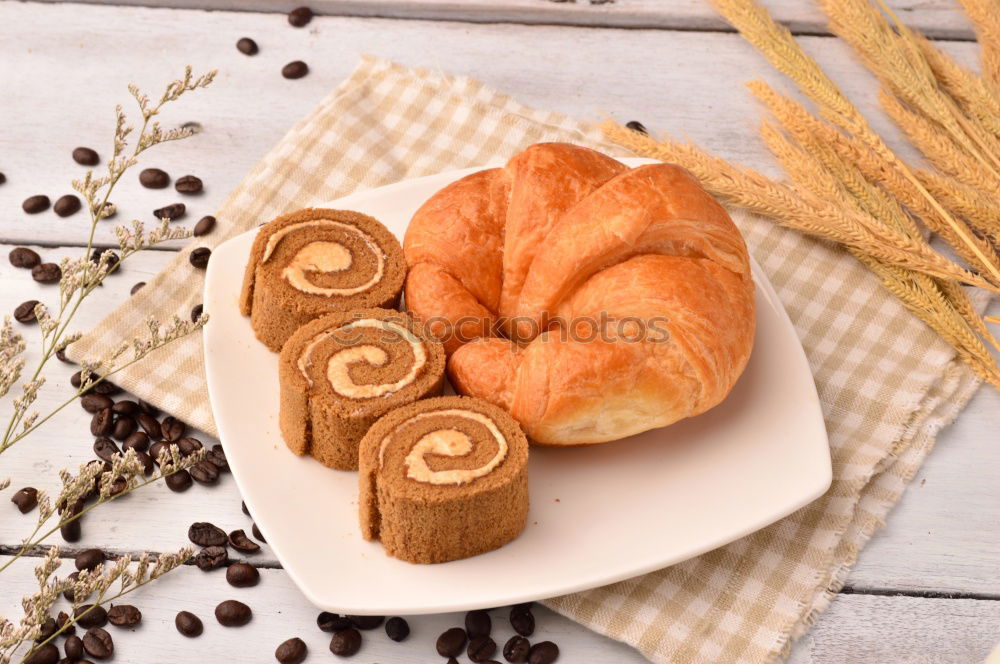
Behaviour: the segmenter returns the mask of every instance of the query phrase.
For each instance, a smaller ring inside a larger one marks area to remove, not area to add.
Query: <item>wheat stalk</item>
[[[974,24],[979,42],[982,46],[981,61],[984,81],[996,91],[1000,91],[1000,4],[995,0],[959,0],[967,14]]]

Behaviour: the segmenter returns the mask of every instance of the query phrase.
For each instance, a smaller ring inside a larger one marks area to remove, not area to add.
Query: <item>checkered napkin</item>
[[[933,444],[937,431],[955,417],[979,385],[947,346],[889,295],[866,269],[844,253],[736,210],[734,217],[793,320],[816,380],[833,449],[834,485],[824,497],[774,525],[713,552],[663,570],[598,589],[548,600],[547,605],[595,630],[631,644],[653,661],[674,663],[773,662],[785,655],[792,640],[806,631],[839,588],[858,552],[898,498]],[[538,141],[565,140],[621,155],[621,150],[604,143],[597,129],[557,114],[527,108],[473,80],[407,68],[367,57],[349,78],[291,131],[249,174],[218,211],[219,229],[205,239],[210,247],[287,211],[336,198],[357,190],[507,157]],[[114,379],[128,390],[208,432],[215,432],[202,371],[202,340],[194,335],[159,351]],[[141,333],[147,317],[187,311],[202,298],[202,277],[189,268],[186,249],[152,282],[70,348],[69,357],[80,361]]]

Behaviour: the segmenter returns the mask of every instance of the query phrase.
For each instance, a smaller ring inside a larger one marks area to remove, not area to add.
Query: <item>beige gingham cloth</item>
[[[816,380],[833,449],[834,485],[824,497],[771,527],[710,553],[663,570],[603,588],[547,600],[549,607],[602,633],[632,644],[652,661],[676,663],[773,662],[786,654],[792,639],[805,632],[840,587],[859,550],[896,502],[933,444],[937,431],[955,417],[979,385],[946,345],[891,297],[866,269],[842,252],[738,211],[733,214],[793,320]],[[455,78],[366,57],[352,76],[293,128],[252,171],[218,211],[218,231],[194,244],[212,246],[285,212],[391,182],[505,158],[538,141],[565,140],[621,154],[620,150],[604,143],[596,129],[557,114],[531,109],[468,78]],[[159,351],[114,379],[128,390],[208,432],[215,432],[204,380],[201,338],[194,336]],[[78,361],[142,332],[145,318],[189,311],[202,297],[202,275],[189,267],[187,249],[149,284],[70,349],[69,356]]]

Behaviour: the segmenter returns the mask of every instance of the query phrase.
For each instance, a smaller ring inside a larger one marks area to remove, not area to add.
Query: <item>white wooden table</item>
[[[139,0],[134,4],[173,5],[167,8],[0,2],[0,168],[9,181],[0,187],[0,252],[27,243],[49,259],[81,251],[86,224],[83,213],[62,220],[50,212],[29,217],[20,211],[20,202],[31,194],[63,195],[82,170],[69,157],[74,146],[88,145],[107,155],[114,103],[128,104],[127,82],[155,92],[189,63],[199,70],[217,67],[221,74],[212,88],[180,103],[163,118],[167,122],[198,121],[205,131],[194,139],[158,149],[146,165],[204,178],[207,192],[189,203],[189,220],[210,212],[262,154],[352,70],[362,52],[479,78],[531,105],[592,119],[604,112],[691,137],[727,157],[773,171],[772,164],[753,132],[759,114],[741,84],[754,76],[785,84],[742,39],[730,33],[702,0],[622,0],[606,3],[535,0],[318,0],[312,7],[325,13],[304,29],[291,29],[282,13],[298,0]],[[1000,636],[1000,453],[996,433],[1000,394],[984,387],[954,426],[947,430],[890,520],[860,556],[844,590],[792,653],[794,663],[907,662],[963,663],[981,661]],[[216,661],[267,662],[277,644],[296,634],[308,642],[315,662],[332,659],[312,609],[266,549],[250,560],[262,568],[262,583],[254,589],[231,589],[218,571],[207,575],[190,565],[132,597],[146,617],[134,634],[115,633],[119,662]],[[188,523],[206,519],[228,529],[248,527],[233,480],[228,476],[215,488],[196,487],[181,495],[156,485],[87,516],[82,542],[64,548],[64,555],[95,545],[116,553],[171,550],[185,544]],[[0,459],[0,477],[11,476],[15,486],[55,487],[56,471],[92,458],[89,416],[74,406]],[[875,84],[840,42],[824,34],[823,20],[809,1],[772,0],[766,3],[795,29],[810,34],[802,42],[890,138],[898,135],[874,109]],[[537,636],[559,642],[565,663],[641,662],[635,651],[540,609]],[[894,0],[906,20],[948,40],[945,48],[970,64],[976,56],[969,27],[952,0]],[[354,662],[440,662],[432,647],[437,634],[460,621],[460,615],[413,617],[410,642],[399,646],[376,632]],[[171,256],[165,249],[136,258],[97,295],[78,319],[85,328],[126,298],[131,285],[156,273]],[[114,197],[121,219],[151,219],[151,210],[180,198],[174,192],[144,190],[131,178]],[[7,312],[26,299],[54,300],[56,288],[41,286],[0,260],[0,311]],[[210,618],[213,605],[230,596],[250,603],[257,615],[246,629],[223,629]],[[13,616],[32,579],[27,558],[0,581],[0,612]],[[31,523],[0,500],[0,556],[26,534]],[[204,618],[207,634],[191,641],[176,633],[171,618],[185,608]],[[55,366],[43,406],[66,392],[71,367]],[[281,79],[280,66],[297,58],[308,62],[312,73],[297,82]],[[243,35],[256,39],[262,51],[251,59],[233,47]],[[500,643],[512,633],[499,611],[494,613]],[[104,222],[99,240],[110,244],[112,223]]]

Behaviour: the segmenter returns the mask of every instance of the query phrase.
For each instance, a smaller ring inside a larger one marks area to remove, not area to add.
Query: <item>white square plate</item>
[[[255,339],[249,321],[238,312],[238,294],[255,230],[226,242],[214,251],[208,267],[204,304],[212,318],[204,331],[205,364],[213,411],[232,472],[248,506],[279,560],[307,597],[321,609],[352,614],[421,614],[506,605],[597,587],[674,564],[742,537],[796,511],[825,492],[832,477],[827,437],[814,382],[795,331],[765,275],[754,265],[757,288],[757,338],[748,368],[724,403],[702,416],[614,443],[571,449],[532,448],[529,465],[531,507],[527,527],[519,538],[498,550],[468,559],[437,565],[414,565],[385,556],[380,544],[362,540],[357,522],[357,473],[329,470],[310,458],[295,457],[285,446],[278,431],[278,358]],[[322,207],[353,209],[376,217],[401,239],[413,212],[439,188],[478,169],[465,169],[407,181],[347,196]],[[626,158],[624,162],[635,166],[648,161]]]

